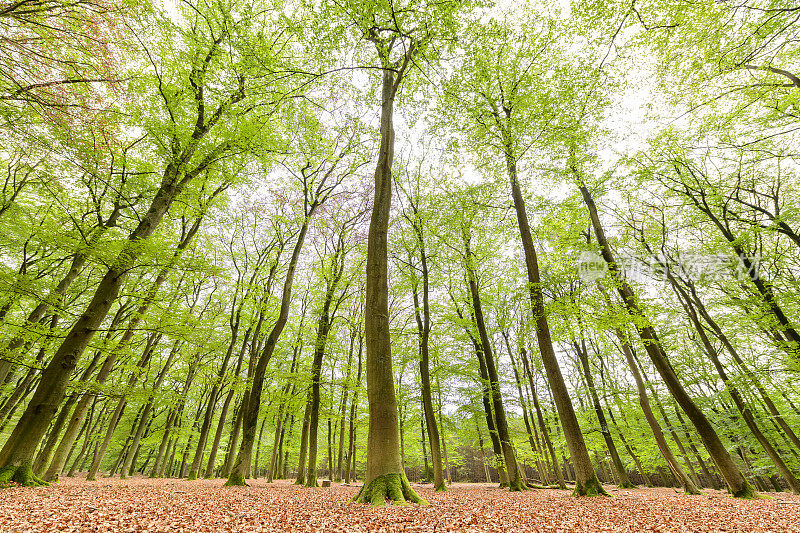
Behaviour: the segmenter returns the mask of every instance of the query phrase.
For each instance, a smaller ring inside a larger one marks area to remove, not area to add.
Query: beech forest
[[[0,0],[0,531],[726,531],[800,531],[800,82],[800,5],[791,0],[21,0]]]

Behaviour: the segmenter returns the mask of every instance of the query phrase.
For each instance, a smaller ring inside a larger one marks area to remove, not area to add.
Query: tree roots
[[[238,469],[234,469],[231,473],[228,479],[223,486],[248,486],[243,476],[239,473]]]
[[[593,476],[584,484],[576,482],[572,496],[585,496],[589,497],[598,496],[610,496],[602,486],[596,476]]]
[[[23,486],[35,487],[40,486],[48,486],[51,484],[36,476],[33,472],[30,464],[23,464],[21,465],[9,465],[0,469],[0,487],[5,487],[9,486],[13,483]]]
[[[308,475],[305,480],[304,486],[308,488],[314,488],[319,487],[319,485],[316,474],[312,474],[314,475]]]
[[[392,501],[396,505],[404,505],[408,502],[411,502],[427,506],[428,502],[416,494],[404,474],[393,473],[380,476],[363,486],[359,492],[353,499],[354,502],[361,503],[367,503],[378,506],[383,506],[388,501]]]
[[[508,486],[509,492],[524,491],[529,490],[529,488],[524,480],[519,478],[510,482]]]
[[[758,499],[759,495],[758,494],[753,487],[749,482],[745,480],[743,486],[741,490],[731,495],[735,498],[744,499]]]

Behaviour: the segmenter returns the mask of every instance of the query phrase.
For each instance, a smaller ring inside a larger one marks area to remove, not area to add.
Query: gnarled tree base
[[[402,505],[411,502],[427,506],[428,502],[422,498],[412,489],[408,480],[404,474],[393,473],[380,476],[372,480],[369,484],[365,484],[353,499],[354,502],[361,503],[367,503],[378,506],[382,506],[386,504],[387,500],[392,501],[396,505]]]
[[[21,465],[10,465],[0,469],[0,487],[9,486],[12,482],[22,486],[28,486],[32,487],[41,486],[48,486],[51,484],[36,476],[33,472],[30,464],[23,464]]]
[[[508,486],[510,492],[523,491],[529,490],[529,488],[526,483],[526,482],[521,479],[511,481]]]
[[[249,486],[245,480],[244,477],[239,474],[238,469],[235,469],[230,476],[223,486]]]
[[[732,494],[733,497],[741,499],[757,499],[760,497],[753,487],[749,482],[745,481],[743,486],[741,490],[737,492]]]
[[[598,496],[610,496],[602,486],[596,476],[594,476],[584,484],[582,484],[576,481],[575,488],[572,494],[574,496],[585,496],[589,497]]]

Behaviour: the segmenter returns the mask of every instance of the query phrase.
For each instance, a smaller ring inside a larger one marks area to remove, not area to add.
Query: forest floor
[[[730,498],[720,491],[707,490],[700,496],[686,496],[664,488],[615,489],[607,486],[613,498],[573,498],[568,491],[542,489],[513,494],[489,484],[455,484],[445,493],[434,494],[429,485],[412,485],[431,505],[375,508],[362,504],[349,503],[360,487],[334,484],[330,488],[304,489],[283,480],[270,484],[262,480],[250,480],[250,487],[223,488],[223,480],[127,479],[103,479],[90,483],[81,478],[64,478],[61,482],[45,488],[0,488],[0,531],[105,531],[124,532],[147,531],[252,531],[435,532],[454,531],[475,532],[580,531],[739,532],[750,531],[771,532],[800,531],[800,497],[783,493],[771,494],[771,499],[743,501]]]

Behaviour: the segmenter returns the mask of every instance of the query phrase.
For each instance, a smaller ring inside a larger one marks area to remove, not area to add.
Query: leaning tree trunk
[[[518,368],[510,344],[507,330],[502,330],[501,332],[510,358],[517,388],[519,401],[523,414],[523,419],[528,437],[529,443],[534,454],[537,456],[536,461],[537,468],[540,478],[542,484],[547,485],[549,481],[545,467],[542,460],[537,457],[542,456],[547,463],[547,454],[541,449],[536,425],[531,426],[531,419],[529,411],[523,391],[522,384]]]
[[[100,281],[89,304],[70,330],[47,366],[42,372],[40,381],[26,409],[0,452],[0,482],[12,480],[24,485],[40,485],[46,483],[33,474],[31,466],[32,460],[39,443],[64,396],[70,377],[78,362],[116,300],[131,267],[146,248],[141,243],[153,234],[175,198],[210,162],[202,162],[189,172],[185,167],[196,150],[197,143],[208,130],[204,129],[190,145],[180,152],[179,156],[167,165],[160,187],[146,212]],[[198,127],[206,125],[199,122]]]
[[[491,442],[495,467],[498,473],[499,483],[500,487],[508,487],[508,475],[504,465],[502,449],[496,428],[494,414],[491,401],[491,394],[488,371],[480,342],[475,336],[470,327],[464,326],[465,332],[471,341],[479,364],[479,371],[481,387],[481,399],[485,414],[485,418]],[[455,311],[463,322],[465,318],[460,308],[456,305]],[[474,328],[475,321],[473,316],[471,320]]]
[[[225,486],[246,485],[245,479],[252,459],[252,453],[257,427],[258,417],[266,370],[280,336],[287,322],[291,301],[291,291],[297,263],[303,245],[310,221],[318,204],[315,199],[308,212],[304,214],[303,222],[290,260],[283,288],[279,315],[268,337],[254,369],[252,383],[246,402],[242,401],[242,441],[236,459]]]
[[[760,380],[741,358],[738,352],[719,325],[710,314],[697,294],[694,284],[691,280],[684,280],[689,291],[694,306],[699,314],[710,327],[714,334],[720,341],[737,364],[742,369],[758,392],[772,418],[795,447],[795,451],[800,451],[800,439],[777,408],[763,386]]]
[[[69,396],[67,400],[62,407],[57,419],[50,431],[50,434],[44,444],[43,448],[39,453],[33,465],[33,469],[34,473],[41,476],[46,481],[48,481],[46,477],[42,475],[52,459],[52,455],[55,450],[62,429],[69,419],[72,408],[79,399],[80,395],[76,392]],[[89,364],[80,377],[80,381],[85,383],[94,372],[102,354],[99,349]],[[70,441],[68,449],[71,449],[73,442]],[[81,418],[78,425],[82,424],[83,418]],[[67,432],[69,429],[69,425],[67,425]]]
[[[665,353],[655,330],[639,307],[635,294],[622,275],[616,262],[611,248],[605,236],[592,195],[578,175],[578,171],[573,162],[571,169],[578,181],[578,186],[588,210],[602,256],[614,278],[616,287],[625,306],[634,321],[646,351],[676,401],[685,412],[696,429],[708,451],[724,478],[732,495],[741,498],[755,498],[755,491],[741,473],[711,424],[694,402],[680,382]]]
[[[134,462],[135,457],[138,452],[140,442],[144,434],[146,428],[152,423],[152,419],[151,415],[154,407],[154,399],[151,394],[140,418],[139,426],[136,431],[131,442],[129,451],[122,468],[120,478],[125,479]],[[176,340],[166,360],[153,385],[153,390],[155,394],[160,388],[175,358],[180,350],[182,343]]]
[[[235,336],[230,342],[217,376],[217,380],[213,386],[211,392],[200,433],[197,447],[195,453],[188,475],[188,480],[196,480],[200,471],[208,437],[213,420],[214,413],[223,380],[227,369],[228,363],[233,352],[235,340]]]
[[[291,382],[294,380],[289,379],[282,389],[279,401],[279,407],[276,419],[276,427],[272,451],[269,465],[266,474],[267,482],[272,483],[278,472],[280,457],[280,450],[285,429],[284,423],[288,420],[288,415],[283,412],[288,409],[289,402],[294,393],[294,386]],[[301,317],[300,325],[298,329],[298,337],[295,343],[289,375],[293,376],[297,369],[297,362],[302,352],[302,337],[303,321]]]
[[[518,467],[515,451],[511,443],[495,362],[492,348],[485,325],[475,269],[475,257],[471,250],[468,230],[464,229],[464,238],[467,278],[472,299],[472,305],[480,343],[486,366],[491,400],[495,415],[495,422],[505,464],[508,473],[509,491],[519,491],[527,489],[527,485]]]
[[[433,478],[434,490],[438,492],[446,490],[443,474],[439,430],[434,411],[431,391],[429,353],[429,340],[431,328],[429,297],[429,281],[428,260],[419,215],[415,210],[414,227],[420,249],[420,258],[422,270],[422,315],[420,315],[420,309],[417,285],[413,286],[413,295],[415,310],[415,317],[418,329],[420,358],[419,364],[421,383],[421,391],[424,416],[431,452],[431,459],[433,466]]]
[[[524,253],[532,312],[535,322],[538,345],[549,384],[575,471],[575,485],[574,494],[589,496],[607,494],[597,479],[558,361],[555,354],[545,307],[537,255],[528,220],[525,203],[518,180],[517,164],[510,139],[510,133],[504,130],[506,165],[512,191],[512,195]],[[511,110],[505,112],[510,115]]]
[[[204,476],[206,478],[211,478],[214,473],[214,469],[216,465],[216,459],[229,408],[235,394],[235,389],[232,385],[223,403],[214,438],[210,452]],[[252,330],[248,328],[241,346],[238,357],[236,367],[233,373],[233,378],[238,378],[240,373],[249,339]]]
[[[495,414],[492,406],[491,397],[491,388],[489,376],[482,347],[477,339],[472,339],[473,345],[479,364],[479,372],[481,380],[481,396],[485,414],[485,418],[490,438],[495,466],[498,473],[498,480],[500,487],[509,487],[509,479],[503,456],[503,451],[498,434],[495,419]]]
[[[75,253],[67,272],[57,285],[29,314],[23,327],[28,327],[37,323],[43,318],[53,305],[57,307],[73,282],[78,276],[86,262],[88,255],[84,250],[91,250],[108,229],[115,226],[121,213],[121,208],[117,206],[105,222],[97,225],[88,237],[85,247]],[[4,346],[0,348],[0,386],[4,383],[13,365],[13,354],[25,344],[25,335],[19,335],[12,339]]]
[[[154,333],[149,336],[143,353],[140,359],[137,363],[138,370],[131,373],[127,384],[126,391],[119,398],[115,409],[109,421],[105,437],[97,452],[87,475],[87,481],[91,481],[95,480],[99,470],[106,451],[112,439],[114,433],[127,405],[127,394],[137,383],[140,376],[140,372],[149,362],[161,337],[162,333]]]
[[[687,494],[699,494],[698,488],[682,467],[672,452],[657,420],[651,408],[645,385],[635,360],[626,334],[617,328],[615,332],[636,385],[639,403],[659,449],[670,469]]]
[[[612,467],[614,471],[618,486],[624,488],[630,488],[634,486],[630,481],[615,444],[612,437],[604,412],[601,405],[590,369],[588,358],[588,354],[584,339],[580,344],[577,342],[573,342],[573,346],[577,354],[582,367],[585,379],[602,434],[611,458]]]
[[[764,450],[794,494],[800,494],[800,482],[791,471],[773,445],[760,429],[750,408],[735,385],[731,381],[721,362],[716,349],[710,341],[688,294],[678,283],[674,275],[668,273],[667,275],[678,297],[697,332],[703,346],[735,404],[742,416],[748,428]]]

